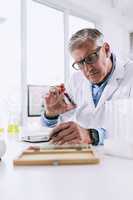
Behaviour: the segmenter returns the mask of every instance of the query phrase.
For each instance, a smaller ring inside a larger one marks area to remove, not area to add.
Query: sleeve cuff
[[[103,128],[102,128],[95,129],[98,131],[99,137],[99,143],[97,144],[102,145],[104,144],[104,142],[105,138],[106,139],[108,135],[106,130]]]
[[[41,119],[42,125],[44,126],[51,127],[51,128],[55,126],[56,126],[56,125],[58,121],[58,117],[60,116],[58,116],[51,118],[45,116],[45,114],[42,114]]]

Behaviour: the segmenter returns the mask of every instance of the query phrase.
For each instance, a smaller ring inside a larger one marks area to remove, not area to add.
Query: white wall
[[[123,58],[125,61],[129,56],[129,30],[130,25],[132,22],[127,19],[127,18],[123,16],[118,8],[114,8],[112,4],[111,6],[111,1],[103,0],[95,0],[91,1],[87,0],[68,0],[64,1],[60,0],[48,0],[47,2],[51,2],[51,3],[70,10],[70,12],[72,11],[76,13],[76,14],[83,15],[87,18],[95,22],[96,23],[96,27],[104,33],[105,37],[110,44],[114,53],[120,58]],[[46,2],[46,0],[40,0],[42,1]]]
[[[2,98],[5,95],[8,97],[13,98],[13,103],[15,98],[15,102],[18,106],[20,97],[17,95],[20,91],[20,38],[19,40],[20,34],[20,15],[19,11],[20,7],[20,1],[16,0],[13,0],[13,4],[9,1],[11,0],[7,0],[2,2],[0,8],[1,17],[6,17],[7,19],[5,23],[1,24],[0,30],[1,42],[0,53],[1,51],[1,59],[0,63],[2,68],[1,79],[0,90]],[[114,52],[120,57],[124,57],[124,59],[129,55],[129,50],[128,23],[124,17],[120,15],[120,13],[116,10],[110,7],[107,0],[92,0],[94,1],[86,0],[39,0],[43,1],[49,5],[49,3],[57,5],[61,8],[65,8],[77,15],[83,15],[86,19],[91,20],[95,23],[97,28],[98,28],[105,34],[105,38],[109,41]],[[3,86],[3,82],[7,85],[5,90]],[[6,78],[8,74],[9,78]],[[8,9],[6,8],[8,4]],[[3,94],[5,92],[6,90],[6,94]],[[9,98],[6,99],[9,101]],[[7,94],[9,90],[8,95]],[[16,102],[17,99],[17,104]]]
[[[113,21],[105,20],[104,20],[101,25],[101,27],[99,24],[99,29],[104,33],[105,37],[105,38],[109,43],[111,47],[112,50],[118,58],[124,60],[122,61],[126,61],[128,59],[129,55],[129,37],[128,30],[127,30],[124,28],[118,23],[113,24],[115,23]]]
[[[21,71],[20,62],[21,58],[20,53],[20,6],[20,0],[12,0],[14,1],[7,0],[3,0],[5,1],[0,1],[0,16],[4,19],[3,23],[0,23],[0,70],[1,68],[0,75],[0,126],[2,129],[3,123],[3,121],[8,122],[9,117],[11,110],[14,111],[19,114],[20,112],[20,93],[21,85],[20,81],[21,77]]]
[[[116,5],[112,5],[110,0],[95,0],[91,1],[83,0],[82,1],[78,0],[69,0],[72,2],[77,4],[80,9],[80,13],[82,9],[88,11],[88,16],[92,15],[91,16],[90,18],[94,18],[95,19],[97,24],[97,28],[98,28],[104,33],[105,37],[111,45],[113,51],[120,57],[122,56],[125,60],[125,57],[129,56],[129,31],[131,28],[132,23],[132,19],[130,20],[126,17],[128,16],[124,16],[121,11],[117,4]],[[113,6],[116,6],[116,8],[114,7]]]

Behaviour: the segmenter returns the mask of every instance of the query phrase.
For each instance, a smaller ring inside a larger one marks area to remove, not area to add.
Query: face
[[[112,64],[110,58],[110,48],[108,44],[106,43],[105,42],[98,52],[98,59],[93,64],[89,64],[83,63],[82,67],[80,67],[80,69],[86,78],[92,83],[97,84],[103,81],[111,70],[112,66]],[[85,44],[81,47],[81,48],[73,50],[72,55],[72,56],[77,64],[78,63],[85,58],[86,58],[98,49],[99,48],[95,45],[97,44],[93,44],[89,42]]]

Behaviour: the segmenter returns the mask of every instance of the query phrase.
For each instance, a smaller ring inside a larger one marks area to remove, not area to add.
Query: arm
[[[105,129],[101,128],[97,129],[87,129],[83,128],[79,125],[76,123],[72,121],[67,122],[63,123],[62,123],[55,127],[52,131],[52,142],[56,144],[87,144],[98,145],[102,145],[104,141],[105,137],[106,134],[104,133],[106,132]]]

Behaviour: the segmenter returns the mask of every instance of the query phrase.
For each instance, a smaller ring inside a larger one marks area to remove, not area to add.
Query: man
[[[75,104],[65,102],[63,93],[60,94],[58,89],[54,88],[54,90],[50,91],[45,98],[45,112],[42,117],[42,123],[47,126],[54,127],[52,133],[52,142],[58,144],[83,144],[81,143],[97,145],[100,144],[104,144],[104,140],[107,136],[108,132],[104,126],[106,118],[105,115],[105,105],[108,100],[116,99],[121,98],[128,98],[132,96],[132,87],[133,79],[131,75],[133,71],[133,64],[130,62],[124,65],[124,66],[117,62],[115,56],[111,51],[108,43],[104,41],[104,36],[99,30],[95,29],[82,29],[74,34],[71,38],[69,44],[69,49],[74,60],[72,67],[76,70],[72,77],[67,91],[69,95],[73,100]]]

